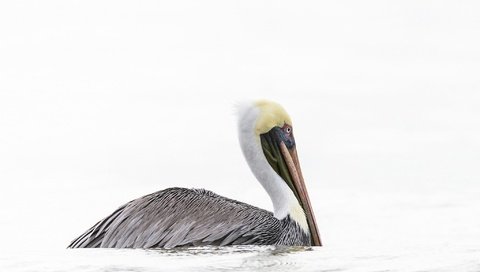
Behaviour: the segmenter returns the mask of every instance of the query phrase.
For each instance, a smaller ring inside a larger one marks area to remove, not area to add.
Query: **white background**
[[[74,238],[123,203],[145,194],[171,186],[206,188],[226,196],[271,210],[270,201],[243,161],[236,137],[235,103],[247,99],[266,98],[281,102],[292,116],[300,158],[325,245],[373,244],[394,245],[399,243],[438,244],[477,242],[472,237],[480,238],[480,184],[480,3],[475,1],[255,1],[1,1],[0,6],[0,249],[45,248],[64,248]]]

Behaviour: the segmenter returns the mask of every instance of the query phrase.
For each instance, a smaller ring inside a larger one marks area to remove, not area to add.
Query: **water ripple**
[[[49,252],[23,252],[2,254],[0,258],[0,271],[19,272],[31,272],[35,271],[50,272],[114,272],[118,271],[137,272],[190,271],[200,272],[223,271],[290,271],[301,272],[318,271],[322,272],[391,271],[480,271],[479,251],[476,247],[462,248],[409,248],[389,250],[383,250],[375,248],[328,248],[265,246],[235,246],[233,247],[203,247],[168,249],[152,249],[148,250],[138,249],[80,249]]]

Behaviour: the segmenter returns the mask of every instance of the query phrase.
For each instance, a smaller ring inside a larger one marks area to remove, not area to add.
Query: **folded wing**
[[[281,225],[279,220],[273,217],[272,213],[247,204],[223,197],[209,191],[201,189],[169,188],[134,200],[122,206],[110,215],[96,224],[72,242],[68,247],[72,248],[95,247],[120,248],[171,248],[179,246],[226,245],[233,245],[252,244],[263,245],[274,244],[279,238]]]

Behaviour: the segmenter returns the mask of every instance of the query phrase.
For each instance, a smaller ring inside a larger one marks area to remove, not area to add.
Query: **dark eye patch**
[[[293,136],[291,133],[291,127],[285,127],[285,126],[282,128],[276,127],[272,129],[275,136],[278,140],[283,141],[288,149],[290,149],[294,147],[295,145],[295,141]],[[287,128],[290,128],[290,132],[287,132]]]

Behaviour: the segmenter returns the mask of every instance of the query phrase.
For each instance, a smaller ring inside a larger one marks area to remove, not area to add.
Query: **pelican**
[[[304,182],[297,155],[291,119],[283,107],[273,101],[261,100],[240,105],[238,111],[238,131],[241,150],[252,172],[270,196],[274,209],[273,213],[247,204],[218,195],[210,191],[202,189],[168,188],[139,198],[126,203],[71,242],[68,248],[168,248],[192,246],[263,245],[309,246],[322,246],[314,214]]]

